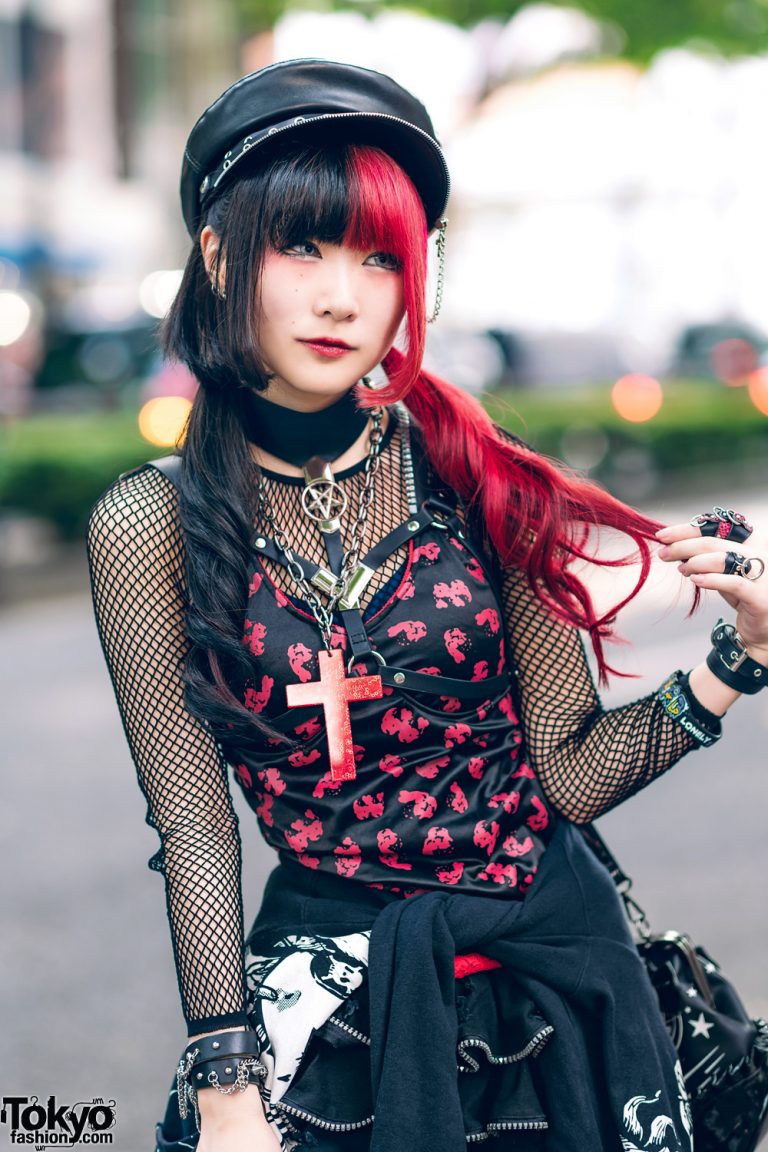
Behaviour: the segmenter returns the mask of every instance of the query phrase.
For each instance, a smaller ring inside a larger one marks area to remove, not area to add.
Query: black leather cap
[[[231,181],[246,156],[253,164],[255,148],[266,158],[271,143],[288,135],[309,141],[340,140],[377,146],[392,156],[409,175],[421,197],[430,229],[438,223],[447,202],[450,184],[447,166],[427,110],[418,100],[389,77],[366,68],[314,59],[300,59],[275,64],[246,76],[229,87],[199,118],[188,138],[183,161],[180,190],[183,216],[189,233],[195,237],[203,207]]]

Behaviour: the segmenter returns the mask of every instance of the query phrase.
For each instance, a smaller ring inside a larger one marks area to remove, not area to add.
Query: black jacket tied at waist
[[[456,983],[453,963],[456,953],[480,952],[500,961],[520,995],[555,1030],[534,1060],[549,1127],[543,1145],[547,1152],[616,1152],[650,1148],[672,1152],[691,1152],[683,1092],[677,1077],[675,1052],[659,1011],[657,1000],[635,948],[614,885],[573,826],[561,820],[524,902],[438,890],[402,899],[343,878],[318,875],[298,876],[304,870],[289,864],[273,873],[255,929],[256,936],[300,923],[303,931],[328,934],[371,928],[369,967],[372,1090],[376,1110],[370,1152],[467,1152],[466,1136],[458,1088]]]

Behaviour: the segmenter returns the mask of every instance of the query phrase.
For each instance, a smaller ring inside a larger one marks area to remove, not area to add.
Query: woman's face
[[[308,240],[279,251],[271,250],[266,254],[260,286],[259,348],[270,378],[265,395],[271,400],[301,411],[319,410],[334,402],[358,380],[372,370],[391,347],[404,313],[402,272],[396,259],[388,253]]]

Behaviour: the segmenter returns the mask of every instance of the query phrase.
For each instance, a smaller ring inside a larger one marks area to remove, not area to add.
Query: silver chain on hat
[[[327,606],[322,604],[307,580],[303,569],[293,552],[284,531],[276,523],[273,510],[267,492],[263,474],[259,476],[258,491],[261,511],[271,530],[276,546],[285,558],[289,572],[308,604],[319,626],[327,652],[331,652],[331,636],[333,612],[344,594],[349,578],[357,568],[364,539],[373,492],[374,479],[380,465],[383,409],[379,407],[370,411],[373,424],[369,436],[369,448],[364,467],[365,479],[361,490],[357,517],[353,526],[350,548],[343,553],[342,570],[329,594]]]
[[[445,254],[448,219],[444,217],[439,221],[436,245],[438,264],[435,301],[432,313],[428,318],[427,323],[432,323],[436,321],[440,313],[443,298],[445,278]]]

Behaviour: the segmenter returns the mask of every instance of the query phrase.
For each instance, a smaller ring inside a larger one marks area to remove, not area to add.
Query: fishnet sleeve
[[[175,490],[170,480],[152,467],[119,479],[97,502],[89,520],[88,551],[94,607],[99,633],[140,785],[148,805],[148,821],[160,835],[161,851],[149,864],[165,875],[167,909],[182,1005],[190,1036],[212,1029],[248,1023],[244,1010],[243,935],[240,838],[223,759],[214,739],[185,707],[179,666],[188,644],[184,627],[183,556]]]
[[[525,575],[520,570],[508,570],[503,573],[502,594],[510,651],[519,687],[522,720],[533,767],[549,800],[564,816],[577,823],[589,822],[623,801],[673,766],[688,751],[698,745],[679,724],[665,714],[654,693],[625,706],[605,710],[597,694],[579,630],[555,620],[536,598]]]

